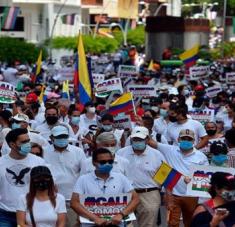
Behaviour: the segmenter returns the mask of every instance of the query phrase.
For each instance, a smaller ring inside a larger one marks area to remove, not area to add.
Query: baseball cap
[[[131,138],[137,138],[135,137],[139,138],[144,139],[149,135],[149,131],[146,127],[138,126],[134,128],[130,137]]]
[[[20,113],[16,114],[15,117],[14,115],[12,119],[16,120],[17,121],[29,123],[29,117],[27,115]]]
[[[51,134],[54,136],[65,135],[69,135],[69,132],[67,127],[62,125],[58,125],[56,126],[51,129]]]
[[[185,137],[189,137],[193,139],[195,139],[195,135],[193,131],[189,129],[184,129],[182,130],[181,130],[179,134],[179,138]]]
[[[38,98],[36,94],[34,93],[29,93],[26,97],[26,102],[29,103],[34,103],[38,101]]]

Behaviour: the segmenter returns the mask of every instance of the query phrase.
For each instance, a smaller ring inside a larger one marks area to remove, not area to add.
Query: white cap
[[[27,115],[20,113],[19,113],[14,116],[12,118],[17,121],[29,123],[29,117]]]
[[[51,134],[54,136],[65,135],[69,135],[69,132],[67,127],[62,125],[58,125],[56,126],[51,129]]]
[[[138,126],[134,128],[130,137],[130,138],[134,138],[138,137],[136,138],[146,139],[146,138],[149,134],[149,130],[145,127],[141,126]]]

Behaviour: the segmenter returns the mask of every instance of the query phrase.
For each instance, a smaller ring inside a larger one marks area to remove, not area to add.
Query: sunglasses
[[[108,163],[109,164],[113,164],[114,162],[114,160],[102,160],[100,161],[96,161],[100,164],[103,165]]]

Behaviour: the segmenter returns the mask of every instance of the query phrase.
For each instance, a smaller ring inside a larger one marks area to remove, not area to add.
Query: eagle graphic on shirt
[[[27,185],[28,185],[29,181],[29,175],[31,168],[28,167],[20,164],[18,165],[16,165],[9,167],[6,168],[6,173],[5,173],[7,181],[12,185],[19,187],[23,187]]]

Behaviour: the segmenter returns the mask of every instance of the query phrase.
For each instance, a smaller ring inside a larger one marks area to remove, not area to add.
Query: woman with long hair
[[[25,195],[21,195],[18,202],[17,215],[17,224],[21,227],[55,227],[65,227],[66,213],[65,199],[61,194],[57,193],[55,187],[52,175],[48,167],[44,166],[38,166],[33,168],[32,169],[30,175],[30,185],[29,192]]]

